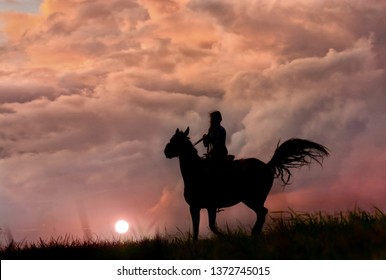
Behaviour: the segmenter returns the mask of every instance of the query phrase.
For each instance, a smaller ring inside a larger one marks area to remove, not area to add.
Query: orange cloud
[[[64,14],[73,12],[75,7],[85,2],[82,0],[71,0],[67,1],[53,0],[44,0],[41,5],[40,8],[41,13],[46,17],[54,13],[64,13]]]
[[[0,18],[4,23],[3,30],[6,36],[9,40],[16,41],[20,39],[24,36],[26,36],[30,29],[32,27],[39,23],[40,20],[38,16],[33,15],[24,13],[10,12],[4,13],[0,13]]]

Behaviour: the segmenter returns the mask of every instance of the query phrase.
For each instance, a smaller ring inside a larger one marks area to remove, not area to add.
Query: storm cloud
[[[294,173],[294,184],[284,189],[276,182],[266,205],[271,210],[327,211],[332,212],[360,207],[370,209],[375,206],[385,210],[386,196],[384,167],[386,163],[385,107],[386,103],[385,1],[249,1],[203,1],[197,0],[163,1],[162,5],[152,0],[110,1],[46,0],[41,2],[38,13],[14,8],[0,11],[0,198],[0,223],[8,226],[17,238],[59,235],[67,232],[82,235],[79,206],[84,207],[92,232],[109,238],[112,234],[112,223],[120,217],[129,220],[136,235],[147,235],[166,228],[170,231],[189,228],[189,212],[182,195],[182,184],[177,162],[164,158],[162,150],[176,128],[184,129],[189,126],[192,140],[198,140],[208,128],[208,112],[216,109],[222,111],[229,151],[237,157],[256,157],[268,162],[278,141],[293,137],[310,139],[328,147],[331,153],[322,168],[316,165]],[[241,206],[221,212],[219,222],[229,224],[235,221],[252,222],[253,215]]]

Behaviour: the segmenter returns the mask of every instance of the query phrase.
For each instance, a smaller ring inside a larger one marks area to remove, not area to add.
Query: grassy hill
[[[13,242],[0,248],[0,259],[386,259],[386,215],[376,208],[372,213],[360,210],[335,215],[315,214],[301,214],[290,211],[281,217],[273,220],[259,237],[251,237],[246,230],[228,230],[221,236],[204,239],[194,242],[188,233],[183,237],[164,237],[160,236],[139,241],[113,241],[99,240],[85,241],[74,239],[69,236],[56,239],[45,240],[35,243],[17,243]]]

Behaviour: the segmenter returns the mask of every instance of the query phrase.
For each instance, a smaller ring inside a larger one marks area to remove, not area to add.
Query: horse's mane
[[[186,137],[187,141],[188,139],[187,143],[189,143],[189,148],[192,152],[193,154],[198,156],[198,151],[194,146],[190,139],[190,137]]]
[[[184,147],[186,150],[186,151],[190,152],[194,155],[198,156],[198,152],[196,148],[194,146],[189,137],[186,135],[181,131],[179,131],[179,137],[181,137],[184,141],[183,140],[184,146]],[[175,137],[177,135],[176,133]]]

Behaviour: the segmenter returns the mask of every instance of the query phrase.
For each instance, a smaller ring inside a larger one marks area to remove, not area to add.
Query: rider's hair
[[[210,117],[212,121],[213,120],[219,123],[222,121],[222,117],[220,112],[218,111],[214,111],[210,113]]]

